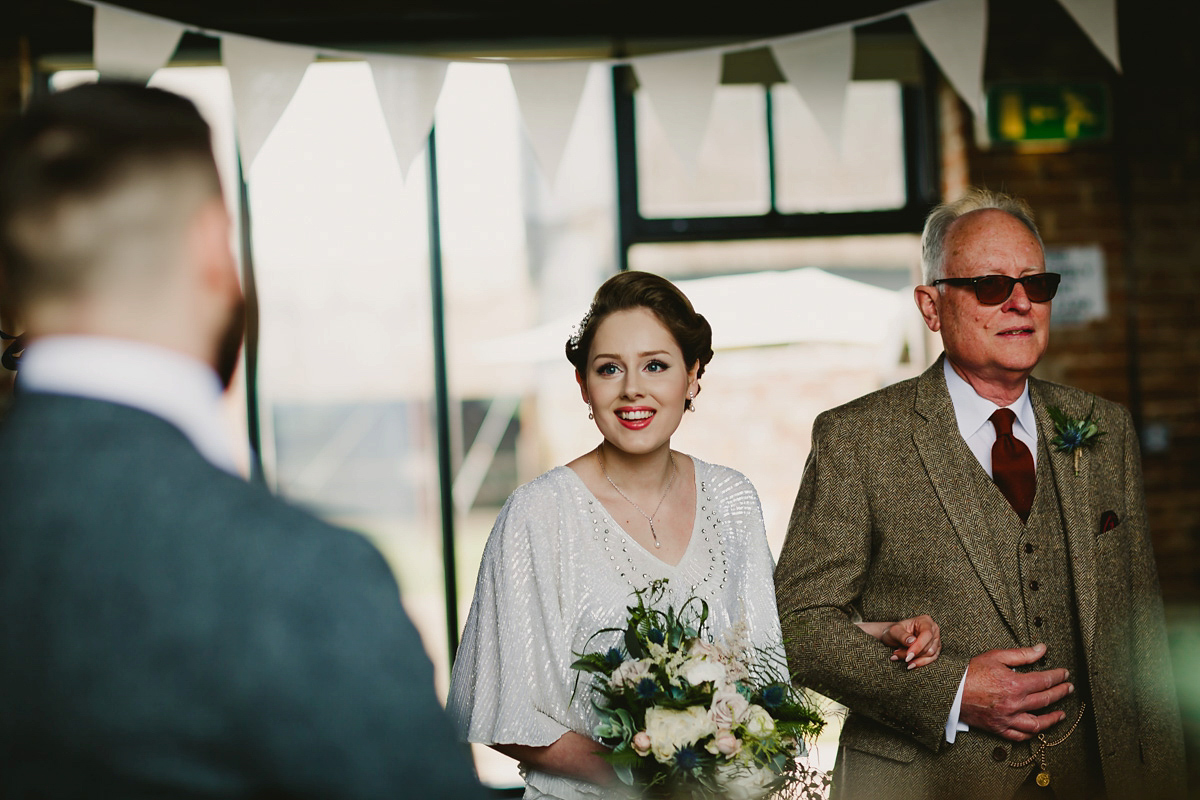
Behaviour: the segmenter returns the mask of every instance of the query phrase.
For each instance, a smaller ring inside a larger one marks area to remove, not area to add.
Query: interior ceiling
[[[717,7],[648,0],[605,0],[601,2],[551,2],[535,0],[290,0],[286,4],[231,0],[107,0],[111,4],[209,29],[289,42],[352,50],[470,55],[572,54],[586,57],[621,56],[714,43],[746,41],[817,29],[855,20],[890,14],[910,4],[913,0],[842,0],[838,3],[805,1],[741,0],[735,13],[718,13]],[[17,0],[17,17],[35,55],[91,53],[92,8],[69,0]],[[207,37],[188,36],[183,47],[204,48]]]

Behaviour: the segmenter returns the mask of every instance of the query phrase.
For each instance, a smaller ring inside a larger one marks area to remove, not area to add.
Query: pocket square
[[[1115,512],[1111,510],[1107,510],[1101,514],[1100,523],[1100,529],[1099,533],[1103,534],[1115,528],[1119,523],[1119,519]]]

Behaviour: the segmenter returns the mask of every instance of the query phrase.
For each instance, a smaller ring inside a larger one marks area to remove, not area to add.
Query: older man
[[[834,797],[857,798],[1176,797],[1184,793],[1181,732],[1165,639],[1162,606],[1147,526],[1136,433],[1124,408],[1084,392],[1029,377],[1047,347],[1051,304],[1060,276],[1045,272],[1043,246],[1027,205],[1006,195],[978,190],[932,211],[923,236],[924,283],[914,294],[927,327],[941,335],[945,353],[926,373],[824,413],[814,424],[812,447],[776,573],[778,601],[790,661],[799,681],[848,705],[834,776]],[[852,623],[857,619],[895,619],[928,612],[941,626],[943,653],[935,664],[910,671]],[[1065,424],[1095,422],[1092,436],[1060,438],[1054,418]]]
[[[15,401],[0,428],[0,769],[0,796],[8,798],[323,798],[480,797],[472,767],[435,698],[432,670],[385,561],[366,540],[285,505],[238,477],[220,414],[221,383],[236,349],[241,294],[207,126],[191,103],[173,94],[129,85],[99,84],[72,89],[44,100],[15,123],[0,146],[0,253],[3,281],[30,339],[21,362]]]

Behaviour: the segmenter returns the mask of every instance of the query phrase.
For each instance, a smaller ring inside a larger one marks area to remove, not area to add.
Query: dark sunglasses
[[[1056,294],[1062,276],[1057,273],[1043,272],[1016,278],[1004,275],[989,275],[973,278],[946,278],[934,280],[931,284],[935,286],[943,283],[953,286],[972,286],[978,302],[984,305],[996,305],[1004,303],[1010,296],[1016,283],[1022,284],[1030,301],[1039,303],[1050,301]]]

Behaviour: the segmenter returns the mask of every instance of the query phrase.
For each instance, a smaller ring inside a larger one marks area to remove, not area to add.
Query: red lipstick
[[[640,430],[648,426],[651,422],[656,412],[654,409],[647,407],[622,407],[615,410],[615,414],[619,422],[625,427],[632,430]],[[622,415],[637,415],[634,419],[627,418]]]

